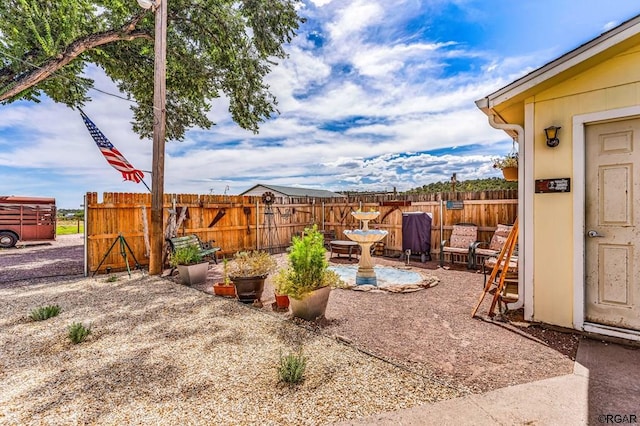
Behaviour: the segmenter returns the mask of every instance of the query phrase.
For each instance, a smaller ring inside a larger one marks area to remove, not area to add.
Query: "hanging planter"
[[[514,146],[513,150],[504,157],[500,157],[493,159],[493,167],[497,168],[502,170],[505,180],[510,181],[518,181],[518,161],[519,163],[518,153]],[[515,140],[514,143],[515,146]]]
[[[517,181],[518,179],[518,168],[516,167],[506,167],[502,169],[502,170],[504,178],[506,181]]]

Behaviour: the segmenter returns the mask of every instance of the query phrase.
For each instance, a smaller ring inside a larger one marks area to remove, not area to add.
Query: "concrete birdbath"
[[[356,211],[351,213],[355,218],[362,221],[362,229],[352,230],[345,230],[344,233],[347,238],[359,244],[361,248],[361,254],[356,277],[356,285],[377,285],[376,275],[373,268],[373,261],[370,252],[372,244],[381,240],[389,233],[384,230],[370,230],[368,224],[369,221],[377,218],[381,213],[377,211],[367,212],[360,212]]]

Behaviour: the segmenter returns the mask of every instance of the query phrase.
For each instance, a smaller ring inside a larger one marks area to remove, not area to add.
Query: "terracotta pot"
[[[189,285],[201,283],[206,281],[207,274],[209,263],[207,262],[197,264],[193,265],[178,265],[177,268],[181,279],[183,284]]]
[[[506,181],[517,181],[518,179],[518,168],[516,167],[508,167],[502,169],[503,175]]]
[[[234,297],[236,296],[235,287],[233,284],[226,285],[223,283],[214,283],[213,287],[215,295],[225,297]]]
[[[261,298],[263,292],[266,275],[262,276],[248,277],[230,277],[234,284],[237,298],[240,302],[247,303],[251,303]]]
[[[331,287],[327,286],[313,291],[305,295],[300,299],[298,299],[291,297],[290,302],[291,309],[293,316],[304,319],[308,321],[312,321],[325,315],[327,305],[331,289]]]
[[[281,295],[279,294],[275,294],[275,299],[277,308],[280,309],[285,309],[289,307],[290,303],[289,296],[285,294]]]

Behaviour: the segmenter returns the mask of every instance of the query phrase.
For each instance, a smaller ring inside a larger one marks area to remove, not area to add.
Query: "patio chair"
[[[470,256],[470,267],[475,269],[481,266],[485,260],[491,257],[497,257],[506,241],[513,227],[512,225],[508,225],[498,224],[498,225],[490,241],[489,242],[479,241],[472,244]]]
[[[453,230],[448,245],[447,240],[443,239],[440,246],[440,267],[444,266],[445,257],[448,257],[451,264],[456,263],[466,263],[468,268],[471,266],[471,246],[477,242],[477,235],[478,229],[477,225],[470,223],[460,223],[453,226]]]
[[[335,230],[319,230],[319,232],[323,235],[325,248],[329,250],[330,248],[330,242],[337,239]]]
[[[517,289],[518,271],[518,260],[517,247],[514,252],[506,265],[504,259],[501,264],[502,268],[501,270],[502,272],[506,271],[507,275],[506,274],[505,280],[509,282],[515,282]],[[486,285],[487,279],[493,269],[496,265],[498,260],[497,255],[496,257],[492,256],[485,259],[483,265],[484,285]],[[498,281],[499,276],[495,277]],[[515,293],[517,294],[517,290]]]
[[[504,259],[501,263],[500,272],[496,274],[496,278],[494,282],[497,287],[496,290],[500,292],[496,296],[500,314],[505,314],[508,310],[508,304],[517,302],[519,297],[518,288],[518,267],[517,246],[513,254],[509,259],[507,264]],[[490,257],[485,260],[483,266],[484,284],[486,287],[487,281],[487,277],[496,265],[499,260],[495,257]],[[501,279],[501,274],[505,274],[504,283],[503,287],[500,287],[499,283]]]

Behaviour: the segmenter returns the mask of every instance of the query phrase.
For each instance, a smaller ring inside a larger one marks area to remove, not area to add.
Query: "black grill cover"
[[[430,254],[431,240],[431,227],[432,219],[427,213],[421,212],[404,212],[402,218],[402,251],[411,250],[412,254],[423,253]]]

